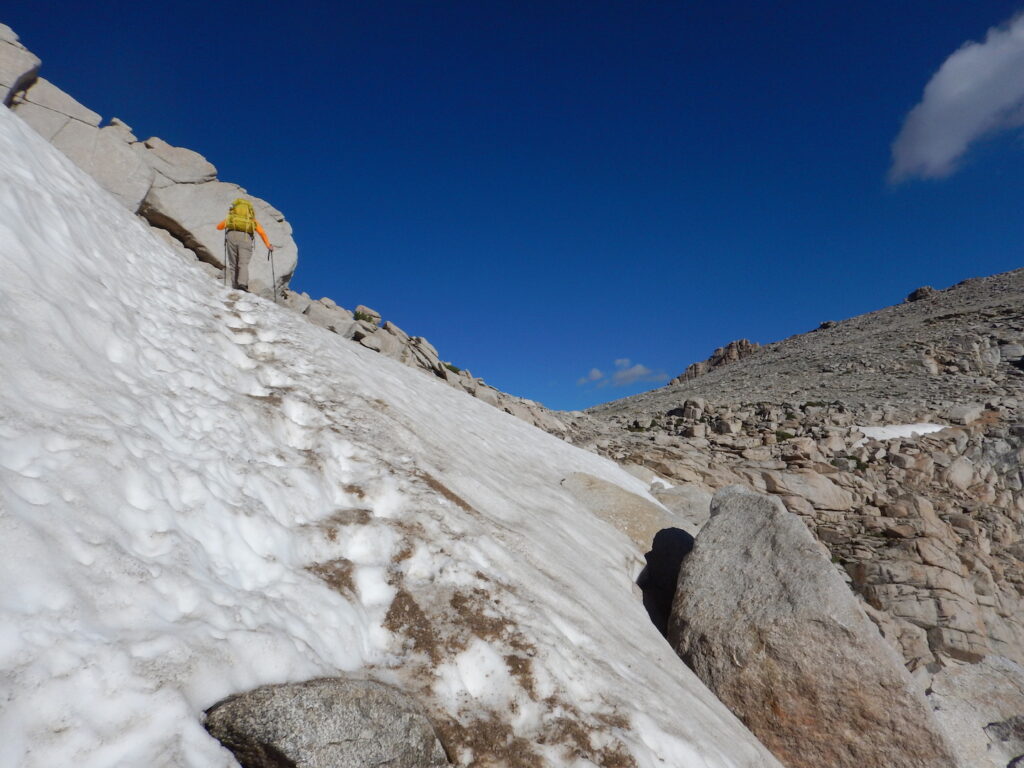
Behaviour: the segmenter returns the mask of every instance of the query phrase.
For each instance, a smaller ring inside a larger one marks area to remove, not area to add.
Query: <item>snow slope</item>
[[[643,484],[617,468],[415,371],[359,347],[261,299],[223,289],[184,262],[88,178],[4,108],[0,113],[0,456],[0,766],[230,766],[234,759],[201,728],[202,711],[222,697],[260,685],[350,672],[398,683],[427,703],[459,764],[487,765],[505,746],[522,765],[757,766],[778,764],[676,658],[650,623],[632,586],[639,554],[623,535],[592,515],[558,483],[571,472],[587,472],[646,497]]]

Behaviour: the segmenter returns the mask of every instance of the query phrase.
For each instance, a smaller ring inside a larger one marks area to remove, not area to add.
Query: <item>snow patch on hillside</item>
[[[929,423],[915,423],[904,425],[891,425],[870,427],[866,426],[859,426],[855,428],[869,438],[877,440],[888,440],[898,438],[907,438],[919,436],[947,429],[949,425],[944,425]]]
[[[595,765],[621,757],[639,766],[774,766],[761,746],[679,661],[648,620],[632,583],[642,561],[626,537],[589,513],[559,482],[573,472],[587,472],[650,500],[643,483],[604,459],[585,453],[415,371],[307,324],[302,318],[250,295],[225,291],[183,261],[82,173],[5,109],[0,111],[0,483],[0,766],[230,766],[235,762],[201,727],[202,710],[230,694],[266,684],[351,672],[396,682],[425,701],[463,764],[480,762],[482,722],[548,765]]]

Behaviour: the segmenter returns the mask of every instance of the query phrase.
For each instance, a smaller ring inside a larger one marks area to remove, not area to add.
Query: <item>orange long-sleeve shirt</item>
[[[268,250],[273,250],[273,249],[264,230],[257,220],[254,219],[255,229],[256,233],[258,233]],[[227,219],[224,219],[216,226],[217,230],[223,230],[226,225]]]

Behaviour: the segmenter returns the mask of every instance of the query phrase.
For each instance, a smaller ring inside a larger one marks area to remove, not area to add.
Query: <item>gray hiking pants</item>
[[[244,232],[233,230],[227,230],[225,242],[226,269],[231,281],[231,287],[248,290],[250,261],[253,253],[253,236]]]

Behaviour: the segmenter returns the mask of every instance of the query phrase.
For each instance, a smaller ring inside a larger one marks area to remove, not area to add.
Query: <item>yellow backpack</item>
[[[226,229],[253,234],[255,230],[256,222],[254,209],[251,203],[245,199],[240,198],[233,201],[229,210],[226,222]]]

